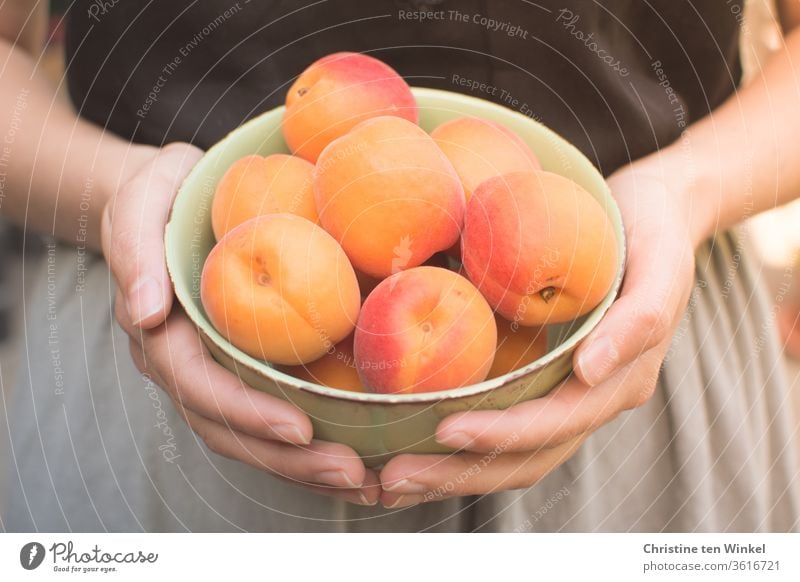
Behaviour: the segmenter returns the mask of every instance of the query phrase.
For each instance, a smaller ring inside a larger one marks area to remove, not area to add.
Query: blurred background
[[[785,346],[784,368],[793,386],[793,404],[796,420],[800,418],[800,200],[752,218],[742,228],[742,245],[757,259],[756,270],[766,284],[768,299],[774,307],[776,330]],[[25,298],[26,282],[36,271],[45,247],[44,239],[0,220],[0,388],[3,398],[0,402],[0,414],[4,413],[5,398],[17,372],[17,360],[25,341],[20,329],[20,306]],[[745,83],[765,65],[771,53],[780,46],[782,39],[774,8],[769,0],[748,0],[743,27],[741,50],[745,73]],[[56,85],[62,82],[63,60],[63,29],[60,25],[68,0],[51,0],[52,13],[47,45],[44,49],[43,66]],[[0,435],[0,461],[4,456],[5,435]],[[800,147],[798,142],[785,147]]]

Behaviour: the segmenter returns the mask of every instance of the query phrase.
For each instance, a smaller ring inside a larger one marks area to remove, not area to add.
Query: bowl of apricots
[[[316,438],[350,445],[373,467],[400,453],[444,453],[450,450],[434,440],[436,425],[451,413],[476,409],[502,409],[546,394],[572,373],[572,353],[603,316],[619,292],[626,246],[620,214],[601,174],[573,145],[528,116],[477,98],[444,91],[410,87],[393,69],[371,56],[337,52],[310,65],[290,86],[285,105],[249,120],[208,150],[178,190],[166,232],[167,263],[178,300],[215,359],[251,386],[293,403],[310,416]]]

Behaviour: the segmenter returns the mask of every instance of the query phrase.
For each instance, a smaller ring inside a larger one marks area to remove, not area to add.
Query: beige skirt
[[[20,341],[20,363],[17,384],[5,388],[0,432],[10,434],[8,463],[0,472],[0,525],[7,531],[436,531],[798,531],[800,527],[800,489],[796,447],[797,431],[773,323],[779,297],[767,298],[734,235],[726,233],[698,251],[695,289],[662,371],[658,391],[646,406],[624,414],[592,435],[573,458],[532,488],[480,497],[459,498],[401,510],[357,507],[310,494],[247,466],[210,453],[180,419],[163,393],[139,375],[129,357],[126,337],[112,319],[113,284],[102,260],[63,246],[51,246],[40,264],[26,264],[41,271],[25,302],[25,338]]]

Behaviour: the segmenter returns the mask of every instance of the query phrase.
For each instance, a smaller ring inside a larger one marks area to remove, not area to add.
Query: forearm
[[[727,228],[754,214],[790,201],[800,195],[800,148],[797,143],[800,132],[800,36],[797,30],[787,38],[782,51],[775,55],[762,74],[732,96],[714,112],[691,126],[678,142],[635,164],[640,167],[657,165],[668,183],[675,185],[676,191],[687,192],[690,198],[686,208],[695,245],[719,230]]]
[[[100,243],[100,225],[103,208],[120,184],[153,155],[154,149],[148,146],[135,146],[78,117],[67,103],[59,97],[49,82],[38,74],[35,63],[27,52],[0,39],[0,134],[0,214],[25,227],[39,232],[51,234],[69,243],[84,244],[98,250]]]

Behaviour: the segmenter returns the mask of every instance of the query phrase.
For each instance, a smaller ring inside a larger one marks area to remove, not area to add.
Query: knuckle
[[[119,226],[115,229],[112,225],[110,240],[110,255],[109,259],[113,266],[119,266],[121,263],[130,264],[138,257],[138,252],[142,239],[141,232],[135,229]]]
[[[137,174],[130,180],[121,185],[117,192],[117,200],[126,200],[137,196],[141,190],[142,186],[140,175]]]
[[[119,293],[118,293],[115,299],[114,310],[114,316],[121,329],[131,338],[137,337],[137,330],[130,325],[130,318],[127,313],[127,309],[124,302]]]
[[[150,371],[146,365],[145,361],[142,355],[140,346],[131,338],[129,341],[129,352],[136,368],[143,374],[150,374]]]
[[[693,278],[695,273],[696,265],[696,258],[691,245],[687,250],[684,255],[684,260],[681,266],[681,271],[684,277]]]
[[[223,448],[223,441],[218,432],[214,430],[205,422],[193,422],[191,428],[196,435],[204,444],[208,450],[216,454],[222,454]]]
[[[171,155],[175,154],[186,155],[187,153],[192,151],[192,145],[186,142],[176,141],[162,146],[161,151],[161,155]]]
[[[168,158],[174,158],[184,171],[188,170],[188,167],[192,166],[203,156],[203,151],[199,148],[187,142],[173,142],[162,147],[161,154]]]
[[[197,408],[198,392],[202,387],[195,382],[188,381],[186,377],[181,375],[181,370],[191,370],[204,365],[202,354],[195,354],[185,360],[185,363],[175,367],[169,366],[170,369],[168,373],[174,384],[174,399],[179,406],[193,410]]]
[[[509,490],[516,490],[529,488],[535,485],[547,476],[554,467],[550,467],[548,463],[542,463],[540,457],[540,453],[531,452],[523,460],[521,469],[515,478],[506,482],[503,488]]]
[[[212,452],[219,455],[224,455],[223,439],[219,436],[217,432],[209,431],[205,436],[203,441],[206,447]]]
[[[111,230],[111,212],[112,212],[110,203],[106,203],[103,209],[100,226],[101,238],[102,241],[105,241],[110,238]]]
[[[655,393],[657,385],[657,380],[647,380],[636,390],[633,393],[629,403],[628,410],[632,409],[639,408],[647,404],[651,399]]]
[[[651,305],[639,310],[638,316],[639,324],[647,334],[647,344],[650,346],[656,345],[665,339],[667,336],[670,325],[669,317],[665,308]]]

